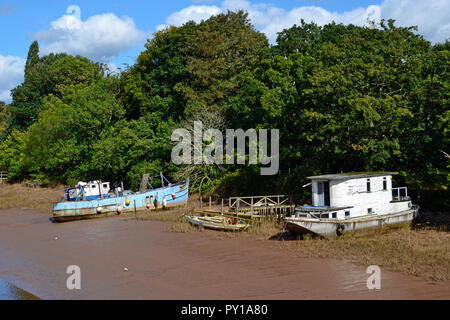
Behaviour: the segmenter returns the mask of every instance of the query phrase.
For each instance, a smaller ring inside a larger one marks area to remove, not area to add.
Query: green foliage
[[[223,195],[283,192],[309,195],[299,188],[307,175],[345,171],[400,170],[400,183],[406,183],[422,205],[448,208],[448,187],[450,179],[449,138],[449,71],[450,60],[449,41],[432,45],[412,28],[399,28],[390,20],[364,27],[332,23],[322,26],[302,21],[278,34],[276,45],[270,47],[265,36],[253,28],[245,11],[220,14],[199,23],[189,22],[180,27],[170,27],[158,32],[148,41],[135,64],[117,76],[105,75],[105,68],[84,58],[61,54],[39,57],[39,46],[35,41],[30,47],[25,70],[25,82],[13,90],[13,101],[10,105],[0,104],[0,170],[10,170],[13,180],[36,179],[46,182],[74,183],[80,180],[99,179],[125,183],[136,189],[143,173],[157,174],[162,171],[172,179],[191,175],[195,190],[214,191]],[[260,176],[258,165],[195,166],[179,168],[171,162],[171,131],[197,119],[206,123],[212,114],[218,115],[222,128],[280,129],[280,174],[269,177]]]
[[[37,41],[34,41],[31,45],[29,49],[24,71],[26,80],[34,73],[36,72],[36,69],[39,63],[39,46]]]
[[[9,171],[9,178],[15,180],[19,180],[25,178],[23,174],[24,151],[25,144],[26,134],[16,130],[14,130],[4,141],[0,142],[0,170],[5,171]]]
[[[226,112],[229,101],[238,91],[238,82],[237,78],[240,73],[251,70],[258,64],[260,60],[268,56],[269,52],[268,42],[265,36],[253,28],[248,19],[248,14],[242,11],[230,12],[226,14],[220,14],[202,22],[192,36],[187,49],[188,58],[186,69],[190,76],[181,89],[186,100],[186,108],[185,112],[187,116],[206,110],[214,109]]]
[[[163,120],[173,119],[177,121],[182,119],[185,106],[185,102],[179,88],[189,75],[186,69],[187,60],[187,56],[185,48],[197,26],[194,22],[189,22],[181,27],[176,27],[172,26],[168,28],[157,32],[153,39],[149,40],[145,46],[146,50],[141,53],[137,60],[137,64],[122,74],[122,80],[124,91],[123,99],[124,104],[127,108],[127,117],[130,119],[136,119],[148,113],[154,113]]]
[[[88,86],[103,77],[103,66],[93,63],[88,59],[80,56],[74,57],[63,54],[51,54],[40,59],[37,55],[37,43],[33,43],[30,49],[29,56],[26,65],[25,82],[12,90],[13,102],[7,107],[10,114],[7,124],[7,134],[14,129],[23,131],[36,121],[43,108],[43,99],[50,94],[60,97],[64,95],[66,90],[72,90],[76,87],[84,86]]]

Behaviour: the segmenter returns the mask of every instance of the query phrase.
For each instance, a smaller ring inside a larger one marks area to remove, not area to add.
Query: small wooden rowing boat
[[[247,229],[250,225],[242,222],[233,218],[222,216],[209,217],[205,216],[184,216],[191,224],[200,228],[204,228],[209,229],[221,231],[243,231]]]

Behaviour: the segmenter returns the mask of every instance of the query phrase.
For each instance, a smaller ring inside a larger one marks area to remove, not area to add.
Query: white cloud
[[[166,19],[167,24],[162,24],[157,26],[156,29],[159,30],[163,29],[170,25],[180,26],[187,22],[192,20],[198,23],[202,21],[207,19],[213,15],[216,15],[222,12],[222,9],[216,6],[202,5],[192,5],[172,14]]]
[[[108,62],[117,57],[118,53],[126,51],[144,43],[146,37],[146,33],[138,29],[132,19],[128,17],[124,17],[120,18],[113,14],[109,13],[91,16],[87,20],[82,21],[79,8],[75,6],[70,6],[67,10],[75,14],[66,14],[52,22],[49,30],[41,31],[34,35],[34,39],[40,42],[42,54],[47,54],[51,52],[58,53],[62,52],[74,55],[81,55],[89,58],[95,61]]]
[[[400,0],[385,0],[381,6],[382,17],[386,19],[392,18],[396,20],[396,25],[407,26],[417,25],[419,33],[424,35],[425,39],[434,42],[441,42],[450,37],[450,4],[448,0]]]
[[[320,26],[334,21],[338,23],[360,25],[365,25],[368,19],[378,21],[382,18],[387,19],[392,18],[396,20],[396,26],[405,26],[418,25],[419,31],[427,39],[433,42],[442,41],[450,36],[450,23],[447,19],[450,15],[450,7],[447,0],[386,0],[380,5],[372,5],[365,8],[358,8],[342,13],[332,12],[318,6],[304,6],[286,10],[266,3],[253,4],[246,0],[224,0],[220,7],[213,5],[190,6],[172,14],[166,20],[167,24],[179,26],[190,20],[199,21],[206,19],[213,15],[231,10],[243,9],[249,13],[249,17],[255,28],[265,33],[271,43],[275,43],[277,33],[295,24],[299,24],[301,19],[307,22],[315,21]],[[161,25],[157,27],[162,29],[166,25]]]
[[[6,102],[11,102],[10,90],[14,88],[22,82],[23,82],[24,67],[25,63],[25,59],[19,57],[9,56],[4,56],[0,54],[0,100]]]

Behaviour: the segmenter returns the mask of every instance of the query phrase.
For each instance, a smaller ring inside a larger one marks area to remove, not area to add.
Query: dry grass
[[[63,187],[61,186],[53,188],[44,188],[38,187],[36,188],[28,187],[24,184],[2,184],[0,187],[0,209],[14,208],[33,209],[45,212],[52,212],[53,202],[57,202],[61,199],[63,192]]]
[[[198,230],[198,229],[188,223],[188,221],[183,217],[186,215],[193,214],[196,206],[197,200],[195,199],[189,199],[187,205],[182,206],[178,207],[168,210],[163,210],[155,211],[151,210],[139,211],[135,214],[133,218],[138,220],[147,221],[156,221],[167,222],[169,223],[166,229],[166,231],[183,233]]]
[[[396,227],[386,227],[382,229],[360,231],[332,239],[323,239],[318,237],[306,236],[301,241],[294,235],[284,230],[282,224],[276,222],[266,221],[259,224],[255,224],[245,232],[207,232],[207,236],[214,239],[239,238],[246,239],[269,240],[276,241],[282,249],[292,251],[304,257],[329,258],[344,260],[360,265],[378,265],[392,271],[421,277],[428,280],[439,281],[450,280],[450,233],[429,229],[412,229],[410,224]],[[198,230],[184,220],[178,220],[171,225],[170,231],[185,232]]]
[[[166,230],[173,232],[184,233],[189,232],[198,231],[200,230],[189,223],[184,219],[180,219],[177,221],[172,223],[168,229]]]
[[[282,225],[275,222],[265,222],[261,226],[249,230],[247,234],[241,236],[249,236],[259,239],[268,239],[277,241],[283,249],[291,250],[300,255],[306,257],[342,259],[360,265],[378,265],[387,269],[436,281],[450,280],[450,233],[441,231],[435,229],[413,229],[410,224],[399,226],[386,227],[382,229],[367,230],[346,234],[344,236],[331,239],[323,239],[318,237],[306,236],[301,240],[296,236],[284,230]]]
[[[136,214],[130,213],[126,214],[130,216],[130,219],[135,219],[143,221],[153,221],[172,222],[172,223],[176,222],[180,219],[183,214],[181,212],[184,210],[177,208],[172,210],[167,210],[161,211],[163,210],[154,211],[150,210],[146,211],[137,211],[137,213]]]
[[[319,239],[312,239],[292,241],[287,241],[283,243],[288,249],[292,249],[305,256],[343,259],[361,265],[376,265],[407,274],[418,276],[430,280],[441,281],[450,279],[450,233],[433,230],[413,230],[407,225],[400,228],[388,228],[351,234],[329,240]]]
[[[134,215],[135,219],[143,221],[154,221],[169,222],[165,230],[172,232],[178,232],[182,233],[189,232],[197,230],[187,222],[184,218],[186,208],[175,208],[175,209],[164,211],[141,211]]]

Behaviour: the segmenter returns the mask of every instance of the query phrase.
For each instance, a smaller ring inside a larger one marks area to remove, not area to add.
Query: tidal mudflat
[[[367,278],[366,267],[331,258],[307,258],[292,253],[292,250],[282,250],[278,241],[264,241],[243,237],[214,238],[209,232],[168,232],[168,223],[154,220],[139,220],[128,217],[116,217],[55,224],[50,222],[51,214],[31,210],[5,209],[0,211],[0,277],[42,299],[446,299],[450,298],[450,281],[435,282],[381,269],[381,290],[369,290],[366,285]],[[81,271],[81,290],[69,290],[66,286],[68,275],[66,271],[69,265],[78,265]]]

